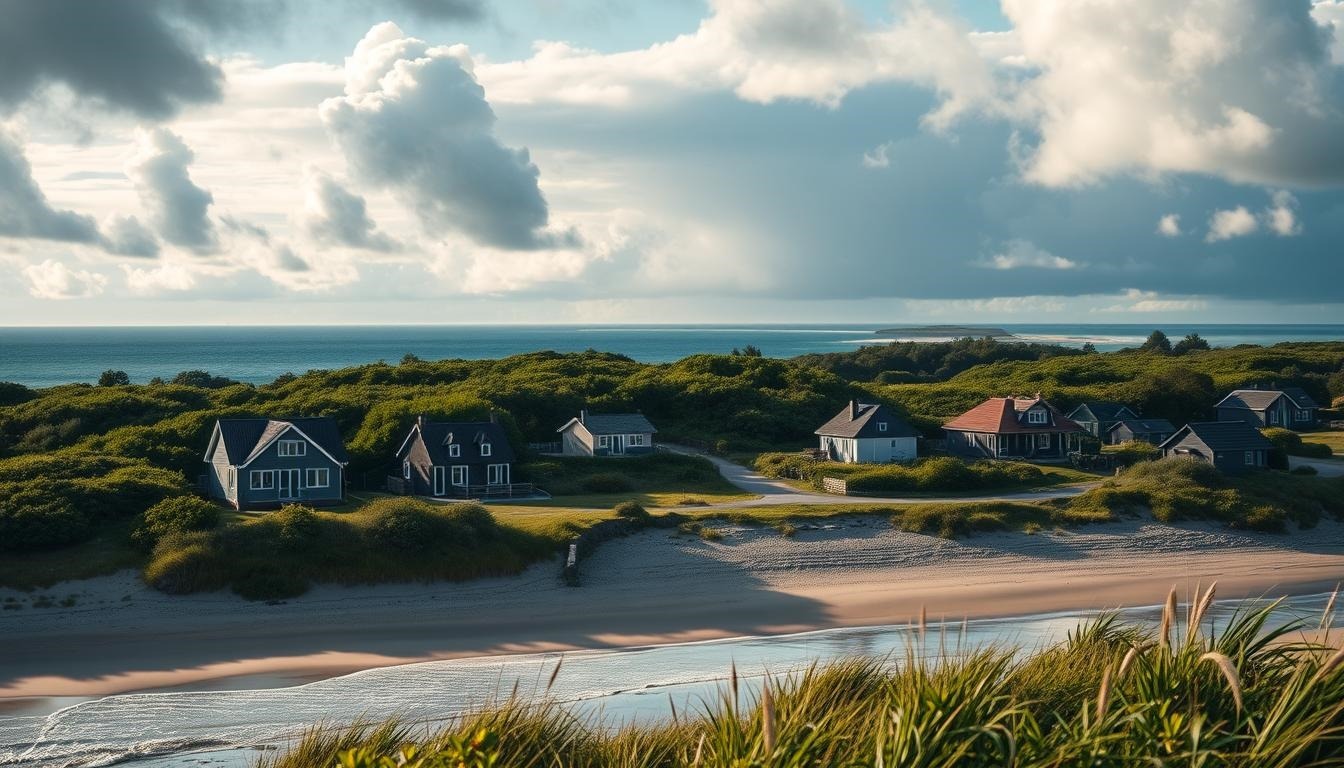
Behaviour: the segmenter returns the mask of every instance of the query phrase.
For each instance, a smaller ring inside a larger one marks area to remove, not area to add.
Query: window
[[[404,461],[402,471],[403,469],[403,478],[409,480],[411,477],[412,472],[411,469],[411,465],[409,461]]]
[[[283,440],[278,442],[278,455],[282,457],[300,457],[306,455],[306,445],[303,441],[291,440]]]
[[[330,484],[330,472],[328,468],[308,468],[305,474],[305,488],[327,488]]]
[[[487,484],[492,485],[501,485],[509,483],[509,464],[490,464],[487,469]]]
[[[640,434],[636,434],[628,436],[629,445],[634,446],[640,446],[644,445],[644,435]]]
[[[1049,448],[1051,445],[1051,435],[1047,433],[1037,434],[1037,448]]]
[[[1303,409],[1298,409],[1296,412],[1296,420],[1300,422],[1309,421],[1311,418],[1310,411]]]
[[[461,446],[458,444],[450,444],[449,447],[449,456],[453,458],[459,457],[461,453]]]
[[[892,439],[890,448],[898,448],[898,442],[897,440],[893,440]]]
[[[888,422],[878,422],[877,426],[879,432],[886,432],[888,428]]]
[[[464,465],[456,465],[451,468],[452,472],[452,486],[464,487],[468,485],[468,467]]]
[[[275,472],[272,470],[255,470],[250,472],[250,488],[253,490],[269,490],[275,488]]]
[[[1276,425],[1280,423],[1280,413],[1277,410],[1269,412],[1269,423],[1272,425]]]
[[[228,478],[228,491],[231,493],[235,491],[236,487],[236,468],[230,467],[228,471],[227,480]]]
[[[1031,424],[1048,424],[1048,415],[1046,411],[1042,410],[1032,410],[1027,412],[1027,421]]]
[[[1244,458],[1244,464],[1248,465],[1252,465],[1256,464],[1255,453],[1254,451],[1246,451]]]
[[[598,448],[608,448],[610,444],[610,438],[604,435],[598,437]]]
[[[483,442],[480,446],[480,455],[483,457],[488,457],[492,455],[492,445],[488,442]]]

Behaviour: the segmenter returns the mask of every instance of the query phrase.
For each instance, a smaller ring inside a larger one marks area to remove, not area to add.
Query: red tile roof
[[[1083,431],[1080,426],[1042,398],[1023,398],[1001,397],[988,399],[945,425],[943,428],[958,431],[1001,434],[1010,433],[1071,432]],[[1039,402],[1044,405],[1050,413],[1051,423],[1039,425],[1024,423],[1019,414],[1024,413]]]

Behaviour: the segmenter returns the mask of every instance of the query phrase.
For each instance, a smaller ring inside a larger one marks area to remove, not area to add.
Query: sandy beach
[[[24,608],[0,611],[0,698],[102,695],[141,690],[273,687],[375,667],[433,659],[560,649],[612,647],[906,622],[926,606],[930,618],[980,618],[1154,604],[1174,585],[1184,592],[1217,579],[1221,598],[1329,591],[1344,577],[1344,524],[1332,522],[1287,536],[1239,532],[1208,524],[1171,525],[1133,521],[1038,533],[984,534],[956,542],[894,530],[883,517],[851,517],[805,527],[791,540],[768,528],[725,527],[723,541],[708,542],[658,529],[604,544],[583,566],[583,586],[573,589],[559,583],[557,562],[540,564],[517,577],[473,582],[317,588],[299,598],[273,604],[247,602],[227,593],[172,598],[148,589],[130,572],[27,593],[0,590],[0,599],[17,598]],[[72,606],[31,607],[40,595],[75,599]]]

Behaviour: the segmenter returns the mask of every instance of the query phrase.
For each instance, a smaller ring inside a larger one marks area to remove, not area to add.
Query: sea
[[[78,768],[118,764],[146,768],[246,768],[267,752],[286,749],[316,722],[336,726],[391,717],[426,728],[445,725],[454,718],[516,695],[525,701],[544,698],[562,705],[594,728],[667,721],[676,713],[695,715],[718,706],[729,693],[728,676],[738,675],[741,701],[750,701],[767,675],[778,682],[828,660],[861,656],[894,665],[952,657],[992,646],[1028,653],[1062,641],[1097,612],[1043,614],[1014,618],[930,624],[922,630],[908,625],[832,629],[805,633],[608,650],[512,655],[428,662],[375,669],[292,687],[263,689],[155,692],[118,695],[78,702],[46,714],[0,717],[0,765],[36,768]],[[1269,627],[1300,620],[1306,628],[1315,628],[1331,600],[1328,594],[1288,597],[1273,610]],[[1209,613],[1207,629],[1219,634],[1235,613],[1264,606],[1263,599],[1221,601]],[[1149,606],[1119,611],[1122,622],[1151,627],[1159,622],[1161,608]]]
[[[840,352],[900,340],[938,341],[946,337],[880,333],[894,324],[776,325],[495,325],[111,327],[0,327],[0,380],[38,388],[70,383],[93,383],[105,369],[125,371],[134,383],[144,383],[155,377],[170,378],[183,370],[201,370],[247,383],[264,384],[287,372],[300,373],[314,369],[333,369],[382,361],[395,363],[408,353],[424,359],[492,359],[536,351],[576,352],[591,349],[622,354],[643,362],[662,363],[701,353],[726,353],[752,344],[769,357],[785,358],[810,353]],[[1214,346],[1267,345],[1288,341],[1344,341],[1344,324],[1155,324],[1105,325],[1009,324],[992,326],[1010,332],[1017,340],[1079,347],[1088,342],[1104,352],[1138,345],[1156,328],[1174,339],[1196,332]]]

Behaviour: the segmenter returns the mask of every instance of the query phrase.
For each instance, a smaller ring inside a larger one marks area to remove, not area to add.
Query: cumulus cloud
[[[119,216],[114,215],[104,222],[102,239],[104,247],[109,253],[120,255],[142,257],[153,257],[159,254],[160,244],[151,231],[135,217]]]
[[[1123,294],[1122,303],[1097,308],[1093,311],[1104,313],[1139,313],[1172,312],[1204,310],[1207,306],[1207,300],[1200,298],[1165,298],[1155,291],[1146,291],[1135,289],[1127,289]]]
[[[154,119],[169,116],[185,104],[215,101],[221,96],[222,75],[218,67],[195,51],[180,26],[199,17],[199,8],[213,3],[183,3],[149,0],[40,0],[0,0],[0,73],[0,106],[14,107],[48,86],[60,84],[81,96],[111,107]]]
[[[1006,244],[1005,248],[981,265],[1001,270],[1008,270],[1028,267],[1032,268],[1066,270],[1077,268],[1077,263],[1069,259],[1054,255],[1025,240],[1013,240]]]
[[[19,238],[33,238],[71,242],[98,243],[99,237],[96,223],[92,218],[71,211],[54,208],[33,178],[32,169],[18,141],[0,126],[0,236]]]
[[[1180,226],[1180,215],[1175,213],[1163,215],[1160,219],[1157,228],[1158,234],[1167,237],[1177,237],[1182,234]]]
[[[103,275],[89,271],[73,269],[61,262],[50,259],[41,262],[24,267],[23,273],[29,284],[29,291],[32,296],[45,299],[66,299],[90,297],[102,293],[108,279]]]
[[[1293,195],[1285,190],[1278,190],[1272,196],[1272,205],[1264,211],[1264,217],[1267,227],[1278,236],[1285,237],[1301,234],[1302,228],[1296,214],[1297,200]]]
[[[350,192],[329,176],[319,173],[310,173],[307,186],[305,220],[305,225],[311,237],[319,243],[339,245],[374,251],[391,251],[399,248],[399,244],[380,230],[369,216],[364,198]]]
[[[168,293],[188,291],[196,287],[197,282],[192,272],[185,265],[169,262],[164,262],[151,267],[137,267],[124,264],[120,265],[128,288],[132,294],[139,296],[153,296]]]
[[[181,138],[165,127],[139,133],[139,151],[127,166],[127,175],[132,179],[157,231],[168,242],[199,253],[210,253],[218,248],[217,235],[208,213],[214,197],[192,181],[188,169],[195,155]]]
[[[1244,206],[1239,206],[1233,209],[1216,211],[1210,218],[1205,241],[1209,243],[1223,241],[1252,234],[1258,229],[1259,224],[1255,216]]]
[[[355,174],[367,183],[390,188],[412,206],[428,232],[441,237],[452,230],[465,233],[480,243],[506,249],[533,249],[570,243],[566,236],[547,232],[549,210],[538,184],[539,171],[526,150],[503,145],[494,134],[496,118],[462,48],[431,48],[422,41],[406,37],[396,25],[386,22],[371,29],[347,61],[346,96],[325,100],[320,107],[321,118],[343,151]]]
[[[1278,183],[1324,183],[1344,179],[1344,146],[1336,138],[1344,132],[1344,121],[1338,108],[1342,80],[1330,57],[1331,32],[1313,20],[1310,3],[1257,0],[1098,0],[1081,4],[1064,0],[1004,0],[1003,10],[1019,35],[1025,60],[1039,73],[1024,80],[1016,101],[1037,138],[1024,157],[1024,174],[1031,181],[1049,186],[1077,186],[1118,174],[1203,173],[1241,182]]]
[[[889,153],[890,151],[890,143],[884,143],[879,145],[869,152],[865,152],[862,158],[862,164],[865,168],[876,169],[884,169],[889,167],[890,163]]]

